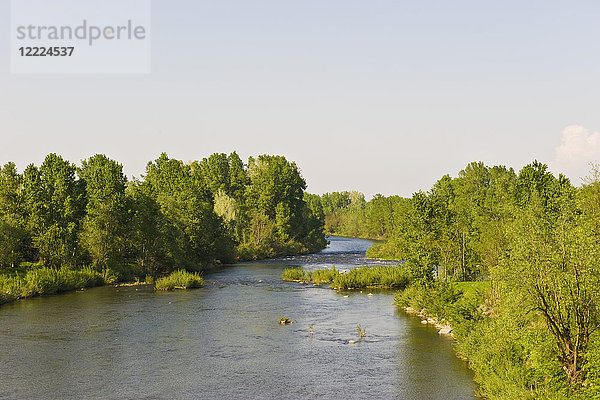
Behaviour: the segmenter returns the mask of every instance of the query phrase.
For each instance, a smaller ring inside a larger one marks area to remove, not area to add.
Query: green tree
[[[217,259],[225,261],[232,259],[233,243],[226,234],[221,224],[221,220],[214,212],[213,196],[200,179],[192,176],[190,166],[178,160],[170,159],[163,153],[158,159],[148,164],[147,168],[146,181],[152,194],[160,205],[161,211],[169,225],[170,248],[167,254],[177,266],[185,266],[192,269],[212,262]]]
[[[9,266],[13,267],[25,258],[27,254],[27,248],[29,240],[29,235],[25,228],[22,176],[17,171],[14,163],[10,162],[3,167],[0,167],[0,266]]]
[[[571,384],[582,381],[582,368],[585,362],[583,358],[591,334],[599,327],[600,275],[600,251],[598,231],[592,230],[597,224],[597,216],[589,207],[600,201],[597,188],[600,182],[591,182],[580,196],[567,179],[561,176],[556,178],[546,171],[546,166],[535,163],[524,168],[518,176],[524,180],[519,187],[521,191],[517,199],[519,207],[511,232],[510,250],[503,269],[501,277],[526,294],[526,300],[531,309],[543,316],[549,331],[556,343],[556,354]],[[577,207],[578,200],[584,207]]]
[[[152,194],[149,185],[135,180],[129,187],[126,193],[132,212],[132,219],[128,236],[128,246],[131,256],[141,268],[143,274],[156,275],[163,272],[169,272],[174,266],[173,260],[169,257],[170,251],[175,245],[171,226],[162,213],[160,205]]]
[[[280,254],[306,252],[312,249],[324,247],[325,243],[321,220],[314,216],[304,200],[304,192],[306,184],[295,163],[287,161],[283,156],[274,156],[262,155],[255,159],[251,157],[248,164],[249,185],[246,187],[244,208],[248,222],[244,231],[240,248],[244,257],[256,258],[263,256],[269,257]]]
[[[56,154],[48,154],[39,170],[31,164],[26,170],[24,176],[25,205],[28,216],[28,225],[32,232],[34,244],[38,250],[41,261],[48,265],[75,265],[79,256],[78,236],[86,205],[85,190],[82,182],[76,179],[75,166]]]
[[[87,197],[86,215],[84,219],[81,234],[81,241],[83,246],[91,255],[94,265],[105,266],[112,262],[123,261],[125,254],[125,238],[128,228],[128,207],[125,191],[127,180],[122,171],[122,165],[110,159],[104,155],[99,154],[82,161],[82,165],[79,171],[79,175],[85,184]]]

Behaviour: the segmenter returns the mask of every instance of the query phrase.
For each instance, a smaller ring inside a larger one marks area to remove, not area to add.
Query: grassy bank
[[[455,334],[460,336],[461,332],[472,328],[472,323],[477,321],[481,318],[485,302],[490,286],[489,281],[447,283],[442,281],[426,283],[415,283],[409,286],[405,290],[397,292],[394,298],[395,304],[404,308],[409,308],[422,315],[436,320],[443,324],[448,324],[452,326]]]
[[[200,287],[204,284],[204,280],[202,278],[198,273],[192,272],[188,272],[184,270],[177,270],[167,276],[157,279],[155,285],[157,290],[166,290],[181,289],[196,288]]]
[[[79,269],[62,268],[58,269],[43,267],[30,270],[23,274],[18,273],[0,275],[0,304],[7,303],[18,299],[40,295],[55,294],[83,288],[97,286],[116,281],[117,277],[111,269],[106,269],[102,273],[95,270],[90,267],[86,267]]]
[[[329,283],[331,288],[342,289],[379,288],[403,288],[407,286],[410,280],[410,271],[405,267],[401,265],[395,266],[364,266],[350,269],[349,271],[343,273],[333,267],[330,269],[324,269],[311,271],[300,268],[291,268],[285,269],[282,276],[285,281],[309,282],[318,284]]]

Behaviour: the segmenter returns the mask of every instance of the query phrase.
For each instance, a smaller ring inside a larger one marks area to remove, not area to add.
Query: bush
[[[410,307],[416,310],[426,310],[427,314],[440,320],[444,320],[452,324],[457,324],[472,320],[476,320],[480,318],[481,312],[477,310],[484,300],[486,292],[470,289],[467,296],[462,288],[466,288],[467,284],[475,284],[475,282],[466,282],[461,286],[453,282],[436,281],[427,283],[420,282],[416,282],[405,289],[395,294],[394,299],[395,304],[404,307]]]
[[[492,308],[486,299],[489,291],[489,281],[451,283],[439,282],[415,283],[395,295],[395,303],[400,306],[413,308],[439,320],[444,320],[452,325],[457,354],[469,361],[469,366],[473,371],[481,395],[491,399],[532,399],[536,398],[553,399],[575,398],[565,384],[565,374],[553,353],[554,345],[541,316],[522,307],[523,301],[513,293],[499,293],[501,300]]]
[[[184,289],[201,287],[204,283],[204,281],[198,273],[194,272],[193,273],[183,270],[178,270],[165,277],[160,278],[156,280],[155,286],[157,290],[163,290]]]

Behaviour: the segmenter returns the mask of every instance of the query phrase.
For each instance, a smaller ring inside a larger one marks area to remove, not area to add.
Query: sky
[[[589,163],[600,159],[600,1],[489,1],[287,0],[152,1],[151,74],[11,74],[10,65],[9,1],[1,0],[0,9],[0,113],[0,163],[14,161],[21,170],[29,163],[40,164],[48,153],[55,152],[75,163],[100,152],[122,163],[128,177],[143,175],[146,163],[165,152],[172,158],[195,161],[216,152],[236,152],[244,159],[261,154],[279,154],[297,163],[312,193],[352,190],[375,194],[410,196],[414,191],[427,190],[444,174],[456,175],[471,161],[520,168],[536,159],[549,165],[552,172],[566,174],[577,186],[590,170]]]

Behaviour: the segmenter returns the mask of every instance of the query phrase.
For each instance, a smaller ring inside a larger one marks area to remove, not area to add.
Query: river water
[[[310,268],[332,267],[347,268],[367,263],[364,253],[371,243],[365,240],[330,237],[331,245],[318,254],[239,264],[205,275],[206,285],[201,289],[158,294],[149,287],[102,287],[61,295],[23,300],[0,307],[0,398],[17,399],[322,399],[474,399],[475,388],[470,371],[453,353],[452,342],[392,305],[392,292],[337,292],[328,288],[281,281],[281,273],[287,265],[300,265]],[[290,317],[295,323],[283,327],[277,322],[280,316]],[[366,329],[366,338],[358,341],[357,324]]]

